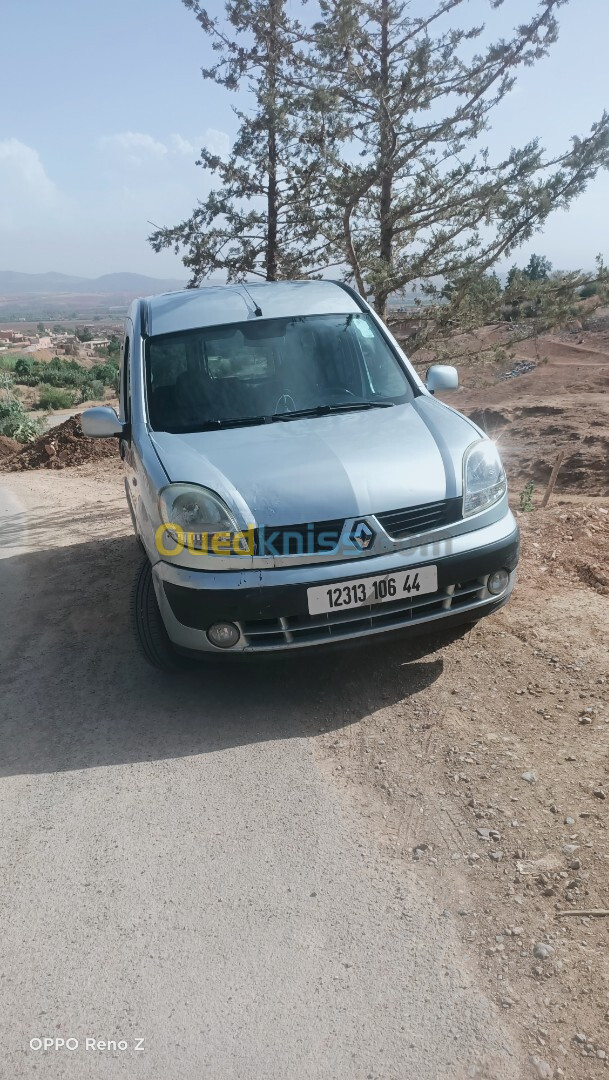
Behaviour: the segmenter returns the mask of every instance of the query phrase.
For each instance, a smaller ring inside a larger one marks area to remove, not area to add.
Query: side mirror
[[[426,388],[432,394],[439,390],[453,390],[458,388],[458,375],[457,370],[454,366],[437,364],[429,367],[426,373]]]
[[[81,414],[81,424],[84,435],[91,438],[121,437],[124,433],[124,427],[113,408],[104,406],[88,408]]]

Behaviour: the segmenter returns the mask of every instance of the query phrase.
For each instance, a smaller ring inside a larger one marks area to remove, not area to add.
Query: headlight
[[[241,532],[233,515],[221,499],[211,490],[196,485],[175,483],[168,486],[159,495],[159,507],[162,520],[168,527],[167,532],[176,540],[176,530],[171,530],[171,524],[183,531],[184,537],[180,539],[192,548],[219,553],[230,550],[236,553],[247,552],[247,537]],[[222,543],[217,545],[212,543],[212,537],[222,533],[223,538]],[[226,538],[226,534],[230,534],[230,541]]]
[[[495,444],[489,440],[482,440],[473,444],[466,452],[464,460],[463,507],[464,517],[487,508],[499,500],[505,493],[507,487],[505,473]]]

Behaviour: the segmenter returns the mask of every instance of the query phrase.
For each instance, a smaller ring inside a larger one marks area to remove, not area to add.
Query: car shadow
[[[322,653],[306,650],[283,657],[252,657],[249,662],[210,662],[173,675],[150,668],[137,648],[129,621],[129,593],[141,553],[132,536],[73,544],[9,557],[0,561],[0,601],[5,629],[0,642],[0,775],[55,772],[189,756],[270,740],[308,737],[350,725],[431,685],[442,673],[443,661],[436,651],[462,632],[412,639],[384,638],[357,648]]]

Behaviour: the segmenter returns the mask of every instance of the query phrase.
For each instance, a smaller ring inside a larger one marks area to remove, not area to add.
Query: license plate
[[[437,591],[437,567],[433,565],[419,568],[373,576],[310,588],[307,590],[309,614],[313,615],[356,608],[401,600]]]

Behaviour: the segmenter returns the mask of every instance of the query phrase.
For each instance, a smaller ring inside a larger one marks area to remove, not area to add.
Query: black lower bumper
[[[215,622],[222,621],[247,622],[293,616],[304,616],[308,614],[307,589],[318,583],[312,578],[301,583],[286,585],[268,585],[238,589],[192,589],[164,581],[163,588],[174,617],[184,626],[204,631]],[[516,530],[505,539],[475,550],[457,555],[425,560],[418,566],[436,565],[439,589],[487,575],[503,567],[510,572],[516,568],[519,555],[519,534]],[[327,582],[329,588],[333,583],[366,576],[365,560],[357,574],[346,575],[337,564],[336,577]],[[368,573],[373,575],[374,571],[371,567]],[[303,566],[303,576],[308,569]],[[199,571],[204,579],[205,571]]]

